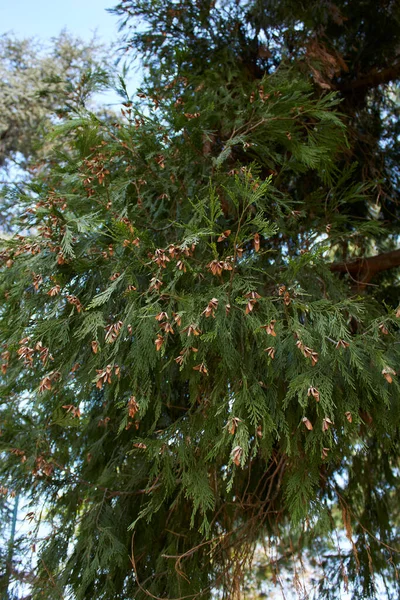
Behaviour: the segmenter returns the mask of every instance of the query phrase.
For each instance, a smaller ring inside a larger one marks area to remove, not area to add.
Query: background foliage
[[[0,36],[0,174],[2,208],[0,222],[3,231],[10,227],[10,217],[15,214],[16,199],[24,183],[51,164],[52,143],[48,135],[53,126],[86,106],[106,116],[109,110],[96,106],[96,93],[106,89],[111,84],[111,69],[110,50],[93,38],[88,44],[65,31],[46,45],[35,39],[19,39],[10,33]],[[10,189],[15,191],[16,198],[11,199],[6,195]]]

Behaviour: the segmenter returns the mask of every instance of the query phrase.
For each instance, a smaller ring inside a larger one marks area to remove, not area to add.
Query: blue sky
[[[29,37],[36,36],[44,40],[56,36],[64,27],[72,33],[86,40],[90,39],[96,30],[103,42],[110,42],[116,39],[118,23],[118,18],[106,12],[106,8],[111,8],[118,2],[112,0],[5,0],[0,0],[0,33],[12,31],[19,37]]]

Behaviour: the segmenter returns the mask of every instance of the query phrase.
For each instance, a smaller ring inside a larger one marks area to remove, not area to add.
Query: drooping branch
[[[330,270],[334,272],[347,273],[353,277],[359,284],[362,287],[368,283],[377,273],[391,269],[400,265],[400,249],[366,258],[361,258],[347,262],[334,263],[330,266]]]

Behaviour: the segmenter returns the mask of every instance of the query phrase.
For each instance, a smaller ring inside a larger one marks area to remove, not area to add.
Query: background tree
[[[52,144],[47,136],[54,124],[69,116],[76,110],[86,106],[95,109],[95,94],[109,87],[111,76],[111,62],[109,50],[94,38],[88,43],[64,31],[47,45],[33,39],[19,39],[11,34],[3,34],[0,38],[0,176],[2,185],[21,183],[32,176],[46,164],[46,158]],[[3,197],[1,222],[3,229],[6,225],[9,209]],[[21,189],[16,189],[13,204]],[[97,106],[97,112],[107,110]]]
[[[282,564],[295,564],[293,588],[301,590],[299,565],[303,557],[323,571],[315,596],[339,599],[347,586],[355,598],[376,598],[378,584],[386,585],[387,597],[398,594],[398,487],[400,398],[397,378],[399,309],[395,300],[398,184],[393,166],[397,151],[394,93],[384,85],[397,75],[399,9],[392,3],[311,4],[305,9],[283,2],[165,3],[128,1],[116,8],[127,25],[140,24],[126,43],[141,53],[149,70],[137,102],[126,96],[121,120],[114,123],[84,112],[58,129],[47,168],[34,180],[35,206],[29,196],[19,198],[27,204],[18,235],[3,245],[1,282],[2,392],[2,471],[15,488],[45,502],[50,533],[42,545],[32,596],[91,598],[176,598],[239,597],[257,543],[264,540],[274,554],[265,571],[273,585]],[[371,54],[368,45],[382,23],[388,24],[381,47]]]

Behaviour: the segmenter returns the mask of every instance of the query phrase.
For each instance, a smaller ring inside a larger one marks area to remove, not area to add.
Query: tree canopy
[[[94,38],[89,43],[74,37],[65,30],[45,45],[34,38],[21,39],[10,33],[0,35],[0,184],[2,188],[0,225],[4,230],[9,224],[9,215],[14,213],[14,198],[9,206],[4,186],[18,184],[34,177],[38,170],[47,168],[46,156],[51,152],[52,143],[48,135],[54,124],[68,118],[77,109],[87,106],[105,115],[108,111],[95,105],[95,94],[109,87],[111,79],[111,63],[109,50]]]
[[[110,68],[106,54],[106,48],[94,39],[91,43],[86,43],[64,31],[56,38],[52,39],[50,47],[46,47],[34,39],[19,39],[11,34],[3,34],[0,39],[0,55],[1,59],[0,74],[0,119],[0,166],[3,167],[10,160],[26,161],[40,158],[39,148],[43,143],[44,138],[57,117],[63,116],[77,106],[83,106],[91,100],[94,92],[109,84],[109,74]]]
[[[47,166],[16,199],[23,208],[16,235],[1,244],[0,335],[2,345],[1,412],[2,491],[17,490],[43,506],[48,533],[40,545],[32,598],[240,598],[255,548],[262,542],[270,551],[265,573],[271,587],[280,580],[280,571],[293,565],[293,590],[303,595],[301,566],[305,560],[316,569],[315,597],[338,599],[348,588],[353,598],[375,598],[385,588],[388,599],[398,593],[399,511],[398,507],[400,395],[396,373],[399,355],[398,267],[399,263],[398,98],[400,14],[395,2],[321,3],[262,0],[187,3],[127,0],[113,10],[121,17],[125,49],[139,53],[147,70],[140,92],[132,99],[121,79],[119,92],[125,97],[120,118],[112,121],[83,109],[54,130]]]

